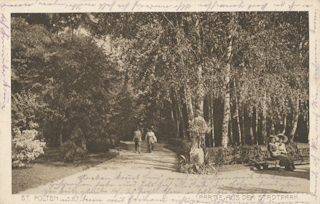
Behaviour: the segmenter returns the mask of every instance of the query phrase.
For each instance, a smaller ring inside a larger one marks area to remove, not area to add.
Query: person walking
[[[154,131],[153,133],[152,128],[148,128],[146,135],[147,145],[148,152],[151,153],[153,149],[154,138],[155,136]]]
[[[151,125],[151,131],[154,133],[152,145],[152,151],[154,151],[155,147],[155,143],[157,143],[157,139],[154,132],[155,132],[154,129],[153,125],[152,127]]]
[[[141,147],[142,135],[140,130],[138,126],[137,128],[134,132],[134,135],[133,140],[135,143],[135,152],[136,154],[138,150],[139,155],[141,151]]]

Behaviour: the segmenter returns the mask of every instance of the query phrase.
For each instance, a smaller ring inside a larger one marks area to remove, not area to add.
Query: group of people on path
[[[280,134],[276,136],[270,136],[270,139],[269,143],[268,148],[271,154],[271,157],[275,159],[275,160],[279,162],[275,165],[285,166],[285,170],[292,171],[294,171],[295,167],[294,161],[290,155],[288,154],[287,153],[286,149],[285,144],[288,140],[288,138],[284,135]]]
[[[150,152],[154,151],[154,143],[158,142],[157,141],[157,139],[153,130],[153,127],[149,127],[151,128],[147,128],[147,132],[145,136],[145,140],[147,141],[147,147],[148,153],[152,153]],[[141,153],[141,152],[142,134],[139,127],[137,127],[137,128],[134,132],[133,140],[135,143],[135,153]]]

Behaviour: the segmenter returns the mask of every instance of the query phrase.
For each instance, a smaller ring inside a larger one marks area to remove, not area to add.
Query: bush
[[[120,140],[117,136],[113,135],[111,135],[110,138],[110,146],[113,147],[118,146],[120,144]]]
[[[170,145],[170,149],[171,149],[175,152],[180,155],[180,158],[178,167],[178,171],[183,173],[194,174],[211,174],[216,173],[216,169],[215,169],[213,164],[209,163],[199,164],[199,162],[197,162],[197,160],[193,163],[190,162],[189,155],[192,143],[192,142],[186,139],[176,138],[170,138],[167,143]]]
[[[173,147],[173,151],[174,151],[178,154],[183,155],[188,158],[189,158],[189,155],[191,147],[192,142],[186,139],[176,138],[171,138],[168,140],[168,144]]]
[[[249,146],[244,145],[246,146],[239,146],[234,148],[234,153],[237,153],[234,155],[240,155],[240,157],[235,157],[234,160],[236,164],[247,164],[252,162],[255,163],[264,161],[265,159],[268,155],[261,151],[261,146],[257,145]]]
[[[206,148],[204,149],[205,155],[205,162],[208,163],[212,163],[216,165],[217,166],[223,165],[242,164],[259,163],[265,161],[265,160],[268,156],[268,152],[265,152],[261,151],[261,146],[257,145],[249,146],[244,145],[246,146],[229,147],[225,148],[221,147],[211,148]],[[299,149],[298,149],[296,144],[290,144],[286,145],[287,152],[294,158],[299,157]]]
[[[73,141],[69,140],[67,142],[63,143],[63,145],[61,147],[61,155],[66,162],[71,162],[77,159],[82,158],[84,157],[87,152],[87,150],[83,148],[77,146]]]
[[[87,143],[87,147],[88,151],[93,153],[104,152],[108,152],[110,145],[111,147],[110,138],[108,137],[103,138],[101,137],[97,137],[95,138],[91,138],[90,140],[88,139]]]
[[[212,163],[216,165],[217,166],[223,165],[242,164],[246,164],[264,161],[267,155],[263,152],[261,151],[260,146],[256,145],[252,146],[246,146],[228,147],[226,148],[222,147],[210,148],[206,148],[204,149],[205,153],[205,161],[208,163]]]
[[[250,146],[244,145],[245,146],[228,147],[226,148],[222,147],[208,148],[204,148],[204,153],[205,157],[204,160],[204,164],[198,164],[198,162],[190,163],[189,155],[191,146],[191,141],[185,140],[178,138],[172,138],[167,141],[171,149],[180,155],[179,167],[178,171],[183,173],[198,174],[209,174],[215,172],[214,166],[228,165],[237,164],[251,164],[263,162],[267,158],[269,153],[261,151],[261,146],[257,145]],[[298,148],[296,143],[292,144],[286,144],[286,149],[289,155],[290,155],[294,158],[300,158],[300,151]]]
[[[300,151],[297,146],[297,143],[288,143],[290,144],[286,144],[286,148],[287,152],[291,157],[295,159],[296,158],[300,158]]]
[[[232,164],[234,163],[234,155],[232,155],[233,149],[232,147],[225,148],[223,147],[218,147],[214,148],[205,148],[204,151],[205,159],[205,163],[212,164],[213,164],[216,166]]]
[[[196,158],[196,160],[193,164],[184,157],[182,155],[180,158],[178,171],[182,173],[193,174],[213,174],[217,172],[213,164],[203,163],[205,164],[199,164],[198,160]]]
[[[44,147],[46,143],[39,140],[35,139],[38,135],[38,131],[33,129],[31,130],[25,130],[21,133],[19,129],[14,129],[13,133],[14,137],[12,141],[12,167],[16,168],[19,167],[24,167],[23,162],[28,162],[35,159],[39,156],[44,153],[43,148]]]

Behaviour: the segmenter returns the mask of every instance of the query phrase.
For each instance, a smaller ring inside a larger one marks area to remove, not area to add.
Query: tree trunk
[[[287,125],[287,118],[286,114],[284,114],[283,119],[283,129],[281,133],[281,134],[285,134]]]
[[[60,148],[62,146],[63,142],[63,138],[62,133],[63,129],[63,125],[62,124],[60,130],[59,134],[59,138]]]
[[[179,129],[182,135],[183,139],[187,138],[186,137],[186,132],[184,122],[182,111],[182,101],[178,94],[176,89],[175,88],[175,93],[177,100],[177,109],[179,121],[180,128]]]
[[[249,112],[248,116],[249,116],[248,120],[249,124],[249,131],[251,143],[251,145],[254,145],[255,142],[254,139],[255,141],[254,137],[252,123],[253,108],[251,107],[249,107]]]
[[[210,94],[206,94],[204,104],[204,118],[205,120],[209,126],[210,128],[211,126],[211,109]],[[207,147],[211,147],[212,142],[211,139],[211,133],[209,132],[207,133],[206,134],[206,138],[207,142],[206,145]]]
[[[299,98],[297,98],[295,110],[292,123],[292,128],[291,130],[289,139],[290,143],[293,143],[294,142],[294,138],[296,131],[298,123],[299,113]]]
[[[230,121],[229,122],[230,126],[229,124],[230,130],[230,139],[229,144],[232,145],[233,145],[234,141],[233,136],[233,130],[232,121],[232,117],[230,113],[230,119],[229,117]]]
[[[179,137],[180,132],[179,131],[179,125],[180,127],[179,117],[178,110],[177,105],[178,107],[175,93],[174,89],[176,88],[172,88],[171,92],[172,106],[173,114],[174,118],[175,132],[175,136],[178,137]]]
[[[267,105],[266,103],[267,95],[265,91],[262,103],[262,116],[261,121],[262,125],[261,129],[262,143],[264,145],[266,145],[267,141],[266,142],[267,138],[267,125],[266,121]]]
[[[199,109],[202,114],[203,114],[203,108],[204,94],[204,90],[202,82],[202,67],[200,64],[198,67],[197,73],[199,85],[198,83],[198,88],[197,95],[198,93],[197,103],[197,107],[195,108]]]
[[[59,138],[60,148],[62,146],[63,142],[63,132],[64,122],[66,119],[66,113],[65,109],[62,109],[63,113],[63,118],[61,122],[61,125],[59,134]]]
[[[242,120],[241,119],[242,125],[241,125],[242,127],[241,131],[242,133],[242,145],[245,145],[246,143],[245,124],[245,106],[243,103],[243,107],[241,112],[242,112],[241,116]]]
[[[214,127],[214,97],[212,92],[210,95],[211,101],[210,99],[211,103],[210,102],[211,110],[211,133],[212,143],[212,147],[215,147],[215,142]]]
[[[241,147],[242,143],[242,133],[240,123],[239,110],[239,106],[237,97],[236,96],[235,107],[235,115],[237,122],[237,128],[239,141],[238,145],[240,145]]]
[[[185,89],[180,89],[180,93],[178,97],[179,97],[179,114],[181,127],[182,135],[182,136],[185,140],[186,136],[187,130],[186,132],[185,116],[183,114],[183,106],[184,106],[183,102],[185,102],[185,98],[183,101],[184,95],[185,97],[184,90]]]
[[[273,120],[271,120],[271,128],[270,133],[271,135],[275,135],[275,129]]]
[[[186,137],[186,130],[184,121],[182,111],[181,105],[180,103],[179,111],[180,115],[179,115],[181,127],[182,135],[183,139],[187,138]]]
[[[171,115],[171,119],[173,125],[175,123],[174,116],[173,105],[173,101],[170,107]]]
[[[225,92],[224,97],[224,114],[222,128],[222,145],[223,147],[227,147],[228,141],[228,132],[230,113],[230,71],[231,67],[230,60],[232,48],[232,43],[231,34],[229,37],[230,43],[229,41],[228,52],[228,62],[225,69],[225,73],[224,92]]]
[[[259,128],[259,111],[258,113],[257,108],[255,108],[255,144],[259,145],[257,144],[259,144],[259,138],[258,140],[259,136],[258,138],[259,131],[258,126]]]
[[[306,121],[307,130],[308,138],[308,145],[310,143],[309,134],[309,113],[307,113],[307,114],[306,118],[307,116]]]
[[[190,123],[194,117],[193,107],[192,103],[192,99],[190,93],[190,91],[188,83],[185,83],[184,90],[185,94],[186,106],[188,118],[188,126],[190,126]],[[189,138],[191,137],[191,133],[189,131],[188,136],[189,134]]]

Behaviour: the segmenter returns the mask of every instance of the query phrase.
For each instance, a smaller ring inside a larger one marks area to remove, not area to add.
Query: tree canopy
[[[289,136],[291,140],[308,141],[309,52],[308,19],[308,12],[253,12],[167,13],[92,13],[12,14],[12,96],[13,100],[12,117],[12,126],[21,130],[36,129],[42,132],[43,137],[53,145],[61,144],[68,139],[74,125],[79,123],[88,141],[113,135],[125,140],[130,138],[135,126],[154,126],[160,140],[172,137],[190,138],[189,125],[197,109],[201,111],[211,131],[206,136],[206,146],[220,146],[250,144],[265,144],[268,135],[283,132]]]

